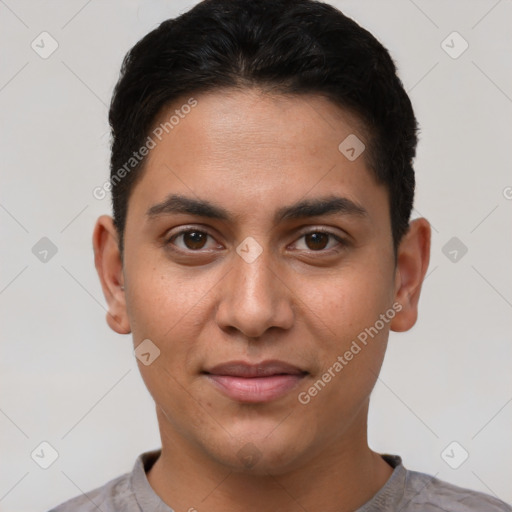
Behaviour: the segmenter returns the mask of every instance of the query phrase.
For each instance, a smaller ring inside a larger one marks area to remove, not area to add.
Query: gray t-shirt
[[[394,468],[393,473],[383,487],[366,503],[355,512],[498,512],[512,512],[512,507],[500,500],[484,493],[462,488],[423,473],[408,470],[404,467],[400,455],[381,454],[385,461]],[[63,503],[49,512],[173,512],[172,508],[165,504],[154,491],[147,480],[146,474],[160,455],[160,449],[139,454],[131,473],[127,473],[112,480],[100,487]],[[203,510],[198,503],[196,505],[197,510]]]

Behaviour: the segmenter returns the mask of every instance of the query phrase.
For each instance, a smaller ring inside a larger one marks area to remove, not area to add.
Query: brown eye
[[[183,251],[188,251],[197,252],[203,249],[210,249],[215,246],[213,238],[206,232],[193,229],[185,229],[175,234],[168,239],[166,243],[168,246],[173,245]],[[208,242],[213,243],[213,246],[208,247]]]
[[[183,241],[186,247],[193,250],[202,249],[206,242],[208,235],[204,233],[197,231],[190,231],[183,234]]]
[[[318,229],[303,234],[295,243],[295,249],[301,250],[303,251],[318,252],[322,254],[326,254],[333,250],[339,250],[347,245],[346,241],[332,232]]]
[[[306,244],[309,249],[314,250],[323,250],[327,245],[329,241],[330,235],[326,233],[318,232],[314,232],[305,235]]]

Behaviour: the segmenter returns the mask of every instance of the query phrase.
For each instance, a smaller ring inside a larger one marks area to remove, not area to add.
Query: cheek
[[[145,365],[142,359],[138,361],[139,370],[148,390],[157,404],[167,404],[184,406],[183,399],[187,394],[184,390],[189,384],[186,380],[187,375],[195,370],[192,356],[196,346],[195,342],[199,337],[201,320],[199,313],[200,304],[195,306],[201,300],[179,281],[175,280],[171,289],[167,279],[162,279],[158,273],[139,271],[135,279],[130,281],[129,297],[126,298],[135,349],[144,340],[149,339],[156,348],[157,357],[149,365]]]
[[[389,329],[390,314],[387,322],[381,320],[381,315],[389,311],[388,301],[385,295],[379,296],[377,288],[370,294],[369,283],[365,283],[366,290],[364,286],[353,288],[351,294],[346,287],[344,292],[339,292],[337,288],[323,288],[323,293],[311,297],[311,302],[317,301],[313,308],[320,314],[322,324],[328,327],[327,335],[322,339],[318,338],[315,343],[322,349],[316,352],[321,358],[321,370],[313,376],[304,392],[301,403],[309,401],[304,412],[324,419],[320,422],[329,430],[323,433],[327,438],[339,436],[339,426],[349,424],[369,397],[377,379],[385,354]],[[339,285],[348,285],[347,280],[340,280]]]
[[[315,342],[317,346],[322,368],[314,378],[313,384],[319,382],[311,391],[315,398],[317,410],[322,414],[344,417],[369,395],[376,381],[385,353],[390,322],[395,313],[392,307],[392,272],[381,263],[381,268],[368,264],[348,265],[334,274],[318,280],[314,287],[300,290],[306,306],[305,312],[325,334],[319,335]],[[334,409],[328,404],[337,404]],[[367,269],[376,269],[372,273]],[[381,315],[385,315],[383,321]]]
[[[192,292],[184,284],[174,279],[172,288],[167,284],[168,280],[160,278],[157,274],[145,279],[142,271],[130,288],[129,311],[135,348],[144,340],[149,339],[158,350],[158,355],[150,365],[144,365],[142,359],[138,361],[139,370],[149,392],[157,405],[167,412],[174,409],[184,412],[189,410],[191,417],[197,414],[194,398],[188,390],[191,376],[196,371],[194,354],[197,350],[197,341],[200,337],[204,313],[201,313],[201,296]],[[168,414],[170,419],[174,418],[172,414]]]
[[[133,334],[136,343],[145,338],[154,338],[164,344],[168,344],[181,331],[188,331],[193,335],[201,321],[200,316],[200,310],[209,289],[213,286],[214,282],[206,273],[199,275],[179,271],[161,258],[152,262],[148,258],[146,264],[141,257],[142,262],[134,268],[127,267],[127,274],[129,282],[129,293],[127,297],[127,307]]]
[[[305,286],[299,291],[305,305],[307,314],[318,319],[318,326],[324,326],[327,336],[345,342],[355,337],[366,328],[373,326],[380,316],[391,307],[393,295],[391,272],[378,272],[372,273],[367,270],[370,266],[359,268],[344,268],[334,274],[317,279],[314,286]]]

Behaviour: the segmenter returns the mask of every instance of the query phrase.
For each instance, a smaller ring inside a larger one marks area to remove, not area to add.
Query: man
[[[207,0],[148,34],[127,54],[109,112],[113,136],[110,185],[115,215],[99,217],[93,236],[96,266],[109,309],[107,323],[119,334],[132,334],[141,374],[155,402],[163,449],[140,454],[132,473],[120,476],[100,488],[62,504],[54,511],[287,511],[512,511],[498,499],[405,469],[398,455],[378,454],[367,446],[368,401],[381,367],[390,330],[405,331],[415,324],[421,287],[429,262],[430,228],[426,219],[409,220],[413,201],[417,122],[389,54],[373,36],[331,6],[310,0]]]

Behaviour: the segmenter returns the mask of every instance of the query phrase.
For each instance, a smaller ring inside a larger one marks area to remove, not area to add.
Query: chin
[[[306,437],[300,434],[296,424],[293,433],[282,425],[274,424],[272,429],[264,428],[243,432],[239,430],[231,439],[230,443],[222,443],[216,444],[215,448],[205,447],[210,453],[212,457],[235,473],[242,473],[265,476],[283,474],[293,470],[305,456],[311,447]]]

